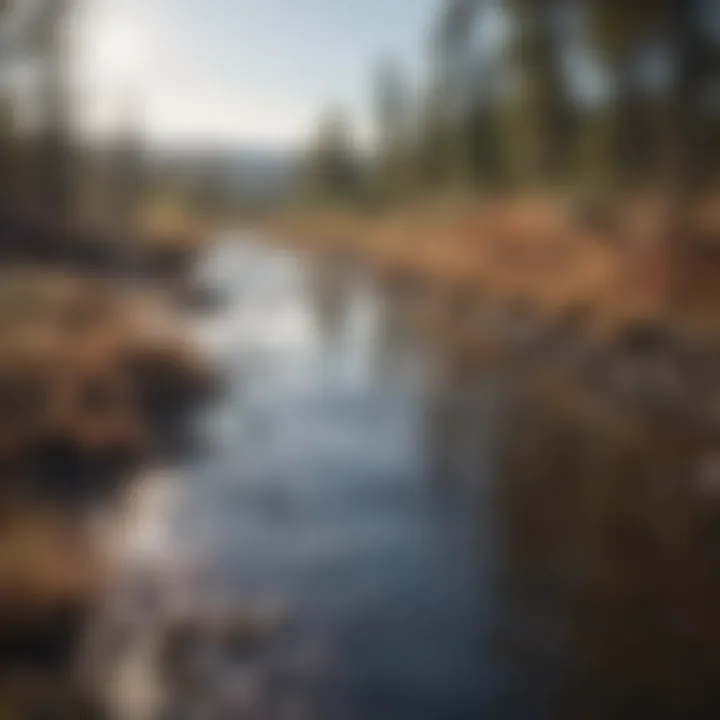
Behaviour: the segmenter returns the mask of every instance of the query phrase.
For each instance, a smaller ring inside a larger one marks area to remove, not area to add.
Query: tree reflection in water
[[[495,560],[493,587],[499,610],[494,647],[500,664],[506,664],[521,690],[523,706],[541,709],[552,717],[709,717],[720,709],[720,688],[716,683],[717,651],[720,646],[720,571],[720,505],[715,481],[717,437],[695,420],[614,401],[574,386],[566,376],[496,374],[488,381],[487,370],[466,351],[457,349],[444,357],[444,378],[428,418],[431,454],[436,462],[436,477],[446,483],[474,473],[477,484],[488,475],[486,465],[476,463],[492,461],[492,489],[477,497],[481,523],[491,519]],[[501,413],[488,413],[489,406],[467,392],[481,375],[501,395]],[[487,436],[488,427],[494,428],[491,454],[487,448],[472,460],[467,444]]]

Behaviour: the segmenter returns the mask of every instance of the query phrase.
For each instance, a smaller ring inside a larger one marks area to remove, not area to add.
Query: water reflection
[[[537,703],[560,717],[701,717],[717,708],[718,694],[712,678],[716,669],[718,579],[716,557],[720,516],[717,498],[702,491],[696,482],[698,469],[714,443],[696,427],[627,408],[613,407],[554,384],[534,398],[532,406],[516,406],[497,472],[496,511],[499,563],[498,584],[505,610],[505,647],[516,652],[512,665]]]

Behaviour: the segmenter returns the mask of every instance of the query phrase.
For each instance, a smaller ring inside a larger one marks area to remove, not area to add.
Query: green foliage
[[[634,56],[642,42],[659,29],[667,13],[669,4],[668,0],[612,0],[592,0],[589,6],[591,35],[594,44],[604,56],[606,61],[619,68],[630,58]]]
[[[321,122],[314,142],[306,155],[301,172],[304,193],[311,199],[325,199],[333,201],[351,200],[357,198],[362,186],[360,164],[355,150],[350,126],[344,114],[338,110],[330,110]]]
[[[413,156],[413,142],[410,124],[411,109],[409,105],[409,94],[400,70],[394,63],[387,61],[379,67],[375,85],[376,101],[377,151],[372,170],[372,179],[378,196],[382,199],[391,199],[399,197],[406,193],[411,183],[412,166],[416,160]]]
[[[589,0],[581,4],[568,0],[444,0],[431,35],[431,74],[418,96],[413,98],[398,67],[391,63],[381,65],[375,82],[375,105],[378,139],[369,176],[363,173],[351,146],[346,120],[331,115],[325,119],[309,155],[307,186],[325,197],[367,197],[369,180],[372,194],[391,203],[410,192],[462,187],[482,191],[574,188],[603,193],[641,190],[673,185],[690,189],[718,178],[720,108],[708,100],[720,82],[720,39],[702,31],[702,0]],[[671,66],[670,72],[657,71],[663,60]],[[655,81],[648,79],[654,65]]]
[[[9,85],[4,85],[0,101],[3,116],[0,122],[0,204],[4,207],[19,202],[24,206],[31,206],[49,220],[63,221],[72,210],[75,159],[70,139],[70,120],[67,49],[63,46],[62,31],[73,5],[73,0],[38,0],[32,3],[18,3],[0,0],[0,31],[4,30],[0,58],[0,72],[20,61],[33,71],[22,91],[35,97],[38,111],[37,126],[33,133],[21,138],[15,120],[16,91]],[[12,27],[2,25],[12,21]]]

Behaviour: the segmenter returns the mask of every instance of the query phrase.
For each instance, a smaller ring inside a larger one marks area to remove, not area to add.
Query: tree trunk
[[[697,141],[699,128],[698,121],[698,106],[702,56],[699,32],[699,0],[670,0],[669,27],[673,66],[673,79],[670,100],[670,146],[671,154],[669,186],[669,200],[670,220],[673,236],[678,242],[687,237],[690,231],[690,210],[697,191],[698,174],[697,169],[698,150]]]

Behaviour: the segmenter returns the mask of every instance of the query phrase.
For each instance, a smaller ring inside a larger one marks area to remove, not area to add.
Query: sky
[[[427,37],[439,0],[85,0],[78,28],[77,77],[85,128],[96,136],[113,132],[124,123],[141,120],[149,140],[160,144],[201,143],[294,147],[306,140],[323,110],[331,106],[343,107],[353,119],[361,143],[372,137],[372,89],[374,68],[386,57],[396,60],[407,74],[411,88],[422,77],[429,51]]]

